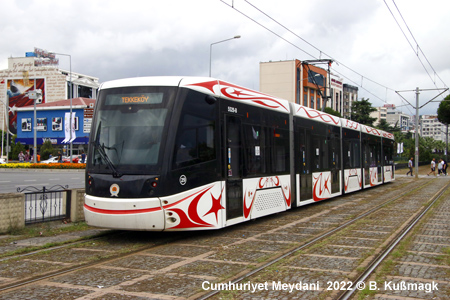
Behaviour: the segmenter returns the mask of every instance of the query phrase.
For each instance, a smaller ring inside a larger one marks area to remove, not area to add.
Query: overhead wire
[[[447,86],[443,80],[442,80],[433,67],[423,51],[419,45],[413,34],[405,20],[397,5],[394,0],[392,0],[392,1],[404,23],[410,34],[417,46],[418,51],[417,52],[417,57],[418,55],[419,49],[420,51],[430,67],[433,71],[434,73],[439,79],[443,84],[446,88]],[[432,79],[432,80],[434,83],[436,82]]]
[[[335,59],[309,42],[269,15],[248,1],[243,0],[248,4],[271,20],[296,37],[300,39],[313,48],[323,54],[329,57],[335,61],[335,62],[361,77],[361,81],[365,79],[375,84],[388,90],[395,91],[395,90],[391,88],[381,84],[363,75],[349,67],[343,63]],[[313,58],[318,59],[317,57],[301,48],[280,35],[262,24],[256,20],[235,7],[234,3],[231,5],[223,0],[219,0],[223,3],[250,20],[258,25],[262,27],[283,40],[306,54]],[[373,93],[363,86],[362,82],[359,84],[352,80],[335,69],[332,69],[337,73],[361,88],[378,99],[387,104],[387,99],[384,100],[378,96]]]
[[[373,96],[385,103],[387,103],[387,91],[389,90],[395,92],[395,90],[377,82],[363,75],[339,61],[335,59],[330,55],[321,50],[309,42],[269,15],[251,3],[247,0],[243,0],[249,5],[293,35],[298,38],[317,51],[319,51],[320,57],[323,54],[334,60],[335,62],[361,77],[361,83],[359,84],[349,78],[340,72],[333,68],[333,71],[361,88]],[[283,40],[306,54],[316,59],[317,57],[307,52],[303,49],[288,40],[241,11],[234,6],[234,0],[232,6],[223,0],[219,0],[250,20],[262,27]],[[365,79],[377,85],[386,89],[386,99],[383,100],[382,98],[373,93],[363,86],[363,80]],[[397,6],[393,0],[392,0],[410,33],[416,43],[418,50],[416,55],[418,56],[418,51],[420,50],[436,76],[440,79],[442,83],[446,86],[443,81],[436,72],[415,39],[411,31],[407,25]],[[435,82],[432,78],[422,61],[418,58],[422,65],[435,86],[437,87]],[[383,0],[400,28],[401,30],[401,27],[385,0]],[[402,29],[402,32],[413,50],[414,53],[416,53],[413,46]],[[407,105],[407,109],[411,112],[408,106],[410,103],[406,101]],[[402,102],[405,100],[397,94]]]

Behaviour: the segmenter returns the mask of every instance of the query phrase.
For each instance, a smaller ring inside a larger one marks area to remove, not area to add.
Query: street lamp
[[[71,62],[71,56],[72,55],[53,52],[52,51],[53,54],[58,55],[68,56],[70,65],[69,66],[69,76],[70,88],[69,92],[70,104],[70,116],[69,120],[70,128],[70,144],[69,151],[70,163],[72,163],[72,128],[73,124],[72,123],[72,106],[73,90],[72,81]]]
[[[210,56],[209,73],[209,77],[211,77],[211,63],[212,47],[215,43],[216,44],[220,43],[234,39],[237,39],[242,37],[239,35],[237,35],[231,38],[216,42],[211,44],[210,47]]]

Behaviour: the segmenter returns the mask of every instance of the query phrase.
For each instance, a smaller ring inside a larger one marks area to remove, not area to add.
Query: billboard
[[[42,96],[37,100],[37,104],[45,103],[45,79],[41,78],[33,79],[24,78],[20,79],[7,79],[7,91],[9,111],[9,129],[13,134],[17,134],[17,129],[18,123],[16,109],[22,107],[26,106],[33,105],[33,100],[28,97],[28,92],[32,91],[35,89],[40,89],[42,92]],[[36,86],[33,85],[36,81]]]

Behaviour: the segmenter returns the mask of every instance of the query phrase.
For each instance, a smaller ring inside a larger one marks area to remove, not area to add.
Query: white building
[[[0,121],[2,125],[0,127],[6,129],[6,117],[8,110],[9,130],[15,134],[17,129],[17,116],[15,112],[17,108],[33,104],[33,100],[29,99],[28,93],[36,89],[41,90],[42,94],[37,103],[48,103],[61,100],[72,98],[82,97],[95,99],[97,96],[97,90],[99,86],[98,78],[73,72],[62,70],[58,68],[59,60],[54,53],[50,53],[35,47],[34,52],[27,52],[24,57],[12,57],[8,58],[8,69],[0,70]],[[69,92],[72,85],[72,94]]]
[[[343,84],[343,106],[342,111],[343,111],[342,115],[344,118],[351,119],[351,109],[352,103],[358,99],[358,87],[353,86],[348,84]]]
[[[387,108],[385,107],[375,107],[376,111],[371,112],[370,115],[371,118],[375,118],[376,119],[373,124],[373,126],[377,126],[379,125],[381,120],[386,120],[387,112]]]
[[[420,133],[421,137],[430,137],[434,139],[434,140],[446,142],[446,138],[447,126],[438,121],[437,115],[423,115],[420,119]]]

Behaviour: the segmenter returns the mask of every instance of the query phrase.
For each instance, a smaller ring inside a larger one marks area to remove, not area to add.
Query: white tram
[[[92,123],[86,172],[85,220],[92,226],[130,230],[194,230],[217,229],[374,186],[394,180],[393,156],[394,142],[392,134],[337,117],[213,78],[185,77],[144,77],[110,81],[101,85]]]

